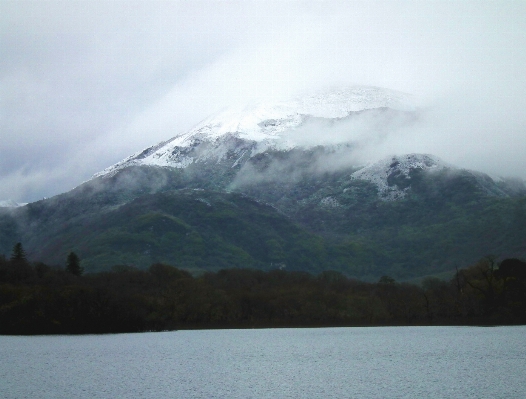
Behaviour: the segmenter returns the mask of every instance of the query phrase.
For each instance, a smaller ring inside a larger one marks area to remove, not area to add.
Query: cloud
[[[26,202],[68,189],[128,155],[187,130],[206,116],[230,105],[263,99],[282,99],[299,92],[337,84],[362,84],[379,86],[416,94],[428,111],[419,131],[410,129],[370,146],[370,157],[386,152],[426,150],[463,166],[525,177],[523,156],[526,138],[522,113],[526,83],[526,3],[518,1],[496,3],[492,1],[366,1],[243,2],[203,1],[191,2],[153,1],[116,2],[110,1],[4,1],[0,3],[0,184],[3,196]],[[82,163],[70,161],[82,156]]]

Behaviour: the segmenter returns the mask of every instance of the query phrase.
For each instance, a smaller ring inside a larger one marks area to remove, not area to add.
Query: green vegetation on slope
[[[334,244],[302,228],[272,207],[239,194],[214,192],[203,190],[180,190],[142,196],[124,205],[109,209],[100,214],[92,214],[83,218],[78,216],[76,221],[56,219],[47,220],[45,225],[39,225],[37,229],[49,232],[41,238],[40,251],[32,256],[57,264],[72,250],[79,255],[87,272],[104,271],[116,264],[136,266],[143,269],[156,262],[173,263],[179,267],[194,272],[212,271],[227,268],[253,268],[265,270],[279,269],[308,271],[316,273],[330,268],[351,275],[357,274],[353,267],[364,251],[356,243]]]
[[[273,182],[260,183],[236,188],[255,198],[262,198],[281,209],[300,225],[332,242],[352,242],[367,250],[367,257],[359,259],[355,267],[359,276],[370,280],[386,273],[402,279],[454,270],[457,266],[475,261],[481,253],[495,254],[500,257],[526,257],[526,197],[522,195],[508,197],[493,195],[492,191],[501,192],[500,188],[488,181],[479,182],[485,178],[467,172],[446,169],[436,172],[426,172],[416,168],[410,175],[411,186],[404,199],[393,201],[383,201],[378,197],[376,185],[367,181],[350,179],[350,170],[315,175],[305,174],[293,182],[280,183],[279,189],[272,189]]]
[[[309,151],[269,151],[232,168],[232,159],[221,163],[194,163],[186,169],[134,167],[121,171],[112,177],[95,179],[67,193],[11,211],[0,210],[0,253],[7,253],[15,242],[24,242],[29,258],[57,264],[72,250],[83,258],[87,272],[107,270],[114,264],[133,265],[143,269],[155,262],[165,262],[197,273],[234,267],[251,267],[263,270],[279,269],[315,272],[331,269],[370,281],[387,273],[400,280],[453,271],[459,265],[473,263],[481,253],[494,254],[499,258],[526,256],[526,197],[518,182],[510,192],[506,181],[497,185],[486,176],[447,168],[433,173],[414,169],[409,179],[391,175],[389,182],[409,189],[404,199],[388,202],[380,200],[375,184],[368,181],[351,179],[353,168],[330,170],[319,161],[327,154],[322,147]],[[504,191],[514,194],[506,197]]]

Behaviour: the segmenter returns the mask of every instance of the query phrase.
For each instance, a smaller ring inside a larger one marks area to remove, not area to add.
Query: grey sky
[[[404,91],[417,95],[426,111],[419,128],[399,132],[369,148],[371,157],[404,152],[431,152],[454,164],[498,175],[526,176],[526,118],[525,114],[526,66],[526,1],[342,1],[236,1],[5,1],[0,1],[0,199],[31,201],[71,189],[95,173],[133,153],[186,130],[210,114],[232,104],[259,99],[285,98],[299,91],[338,84],[366,84]]]

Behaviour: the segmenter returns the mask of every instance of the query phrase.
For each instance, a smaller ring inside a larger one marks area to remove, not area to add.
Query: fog
[[[412,93],[421,112],[418,120],[371,136],[362,128],[360,156],[366,161],[389,155],[413,152],[432,153],[453,164],[486,172],[493,176],[516,176],[526,179],[526,118],[524,113],[526,85],[526,3],[521,1],[364,1],[245,2],[227,1],[166,2],[152,1],[4,1],[0,2],[0,198],[26,202],[67,191],[101,170],[137,151],[184,132],[211,114],[229,106],[255,101],[285,99],[302,92],[335,85],[371,85]],[[329,132],[330,141],[338,141],[338,131]]]

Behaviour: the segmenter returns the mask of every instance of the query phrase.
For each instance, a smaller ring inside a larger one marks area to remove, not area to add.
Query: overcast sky
[[[282,99],[300,91],[338,84],[374,85],[415,94],[426,109],[428,124],[397,138],[392,137],[379,145],[378,153],[431,152],[452,163],[497,175],[526,177],[526,1],[335,1],[47,1],[1,0],[0,5],[0,198],[28,202],[69,190],[105,168],[135,152],[186,131],[208,115],[234,103],[243,103],[257,99]]]

